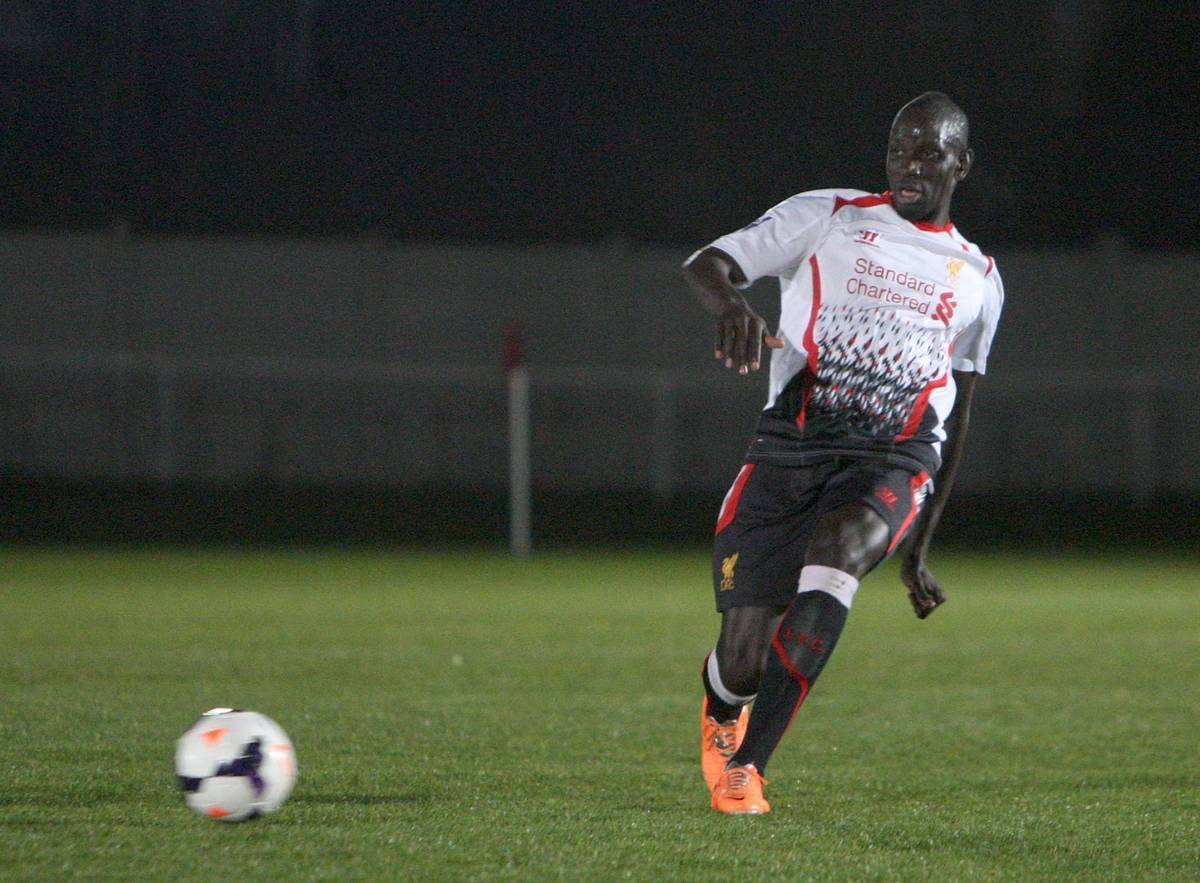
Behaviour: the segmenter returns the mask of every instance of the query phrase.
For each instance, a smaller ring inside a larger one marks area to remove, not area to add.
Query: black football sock
[[[761,774],[796,712],[805,699],[812,684],[821,672],[834,648],[848,617],[848,608],[830,593],[819,591],[802,591],[793,601],[774,636],[746,735],[730,764],[742,765],[753,764]]]
[[[714,665],[712,658],[715,654],[715,649],[706,658],[705,663],[702,667],[702,679],[708,702],[707,707],[707,715],[721,723],[736,720],[739,716],[745,703],[732,704],[721,697],[712,682],[709,671],[710,666]],[[729,691],[725,690],[727,696]]]

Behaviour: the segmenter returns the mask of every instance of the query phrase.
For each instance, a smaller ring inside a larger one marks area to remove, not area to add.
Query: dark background
[[[1086,243],[1106,234],[1154,248],[1193,248],[1200,244],[1200,222],[1192,204],[1200,90],[1200,8],[1194,3],[1080,1],[933,4],[755,2],[742,4],[649,3],[329,2],[310,0],[42,2],[0,3],[0,151],[4,158],[0,219],[7,225],[96,225],[121,217],[140,230],[176,233],[327,233],[374,229],[400,237],[487,240],[590,240],[615,236],[652,243],[695,242],[745,219],[747,206],[768,206],[784,195],[822,185],[880,189],[886,125],[899,104],[926,88],[945,90],[968,110],[979,157],[975,183],[955,211],[960,226],[989,245]]]
[[[185,319],[200,329],[209,297],[200,269],[191,287],[139,277],[150,243],[167,241],[173,268],[222,260],[214,243],[288,242],[244,260],[265,267],[325,254],[316,244],[350,242],[395,252],[368,292],[393,294],[397,345],[377,348],[389,365],[431,364],[403,345],[405,332],[431,339],[465,323],[492,332],[515,314],[536,325],[559,295],[504,281],[501,313],[486,268],[542,255],[548,266],[629,267],[652,252],[663,268],[796,191],[833,185],[881,190],[886,128],[899,105],[927,88],[950,93],[970,116],[977,166],[955,199],[954,221],[1022,281],[1000,337],[1002,366],[1026,368],[1087,362],[1171,373],[1152,356],[1174,313],[1195,323],[1195,303],[1176,299],[1194,269],[1200,226],[1193,204],[1200,128],[1200,5],[1092,1],[972,3],[536,3],[80,0],[70,3],[0,1],[0,233],[23,260],[0,266],[6,276],[26,271],[29,242],[83,233],[94,238],[47,252],[89,248],[134,267],[127,291],[103,279],[119,318],[91,355],[248,359],[272,320],[263,314],[241,329],[251,344],[188,344]],[[228,483],[183,477],[135,480],[31,468],[11,457],[0,465],[0,536],[17,540],[409,541],[504,538],[503,475],[486,487],[290,481],[270,472]],[[949,537],[969,544],[998,534],[1023,541],[1194,543],[1189,494],[1113,493],[1105,481],[1068,490],[1046,484],[955,500]],[[552,540],[702,540],[723,487],[654,500],[627,490],[569,491],[537,489],[537,535]],[[1150,287],[1123,278],[1118,300],[1134,292],[1156,325],[1140,329],[1133,360],[1083,329],[1063,351],[1058,339],[1093,289],[1065,293],[1052,326],[1037,322],[1061,280],[1043,272],[1058,252],[1077,263],[1152,267],[1165,282]],[[1102,395],[1094,395],[1095,427],[1076,404],[1058,404],[1086,445],[1068,450],[1120,473]],[[64,412],[50,397],[7,409],[9,438]],[[449,249],[451,264],[406,286],[403,260],[426,246]],[[315,334],[285,351],[288,358],[354,357]],[[1196,423],[1181,387],[1159,387],[1157,408]],[[622,329],[602,301],[569,306],[614,336]],[[130,413],[156,396],[152,384],[124,378],[122,406]],[[140,304],[154,296],[174,310],[157,330]],[[193,397],[221,398],[232,414],[246,383]],[[297,314],[316,307],[281,288],[278,307]],[[55,341],[41,329],[36,352],[21,350],[23,372]],[[1197,354],[1174,337],[1172,356],[1195,373]],[[437,399],[436,423],[463,407],[449,392]],[[703,337],[703,317],[680,299],[692,320],[680,333]],[[88,284],[61,293],[67,306],[86,300]],[[337,401],[364,428],[371,411]],[[493,363],[494,350],[445,358]],[[87,412],[114,411],[101,389]],[[2,343],[29,344],[13,324]],[[58,353],[55,383],[72,386]],[[572,419],[592,417],[574,396]],[[378,323],[365,307],[353,321]]]

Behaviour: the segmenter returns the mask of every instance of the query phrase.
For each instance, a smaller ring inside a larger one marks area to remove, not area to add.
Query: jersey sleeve
[[[983,306],[977,319],[961,333],[954,343],[951,364],[953,370],[982,374],[986,373],[987,360],[993,338],[998,324],[1004,301],[1004,290],[998,269],[994,267],[985,279],[985,288]]]
[[[835,197],[828,192],[818,193],[809,192],[796,195],[780,203],[742,229],[719,238],[709,245],[731,256],[746,277],[745,287],[765,276],[790,276],[815,247],[825,224],[831,216]]]

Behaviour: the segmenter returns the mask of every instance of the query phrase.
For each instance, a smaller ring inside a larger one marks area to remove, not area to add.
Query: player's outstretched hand
[[[935,609],[946,601],[946,597],[940,585],[929,570],[924,561],[905,558],[901,566],[901,579],[909,590],[909,599],[918,618],[923,619],[929,616]]]
[[[723,359],[726,367],[736,369],[740,375],[760,368],[763,343],[770,349],[782,348],[783,340],[767,334],[767,323],[744,302],[732,302],[717,317],[716,326],[715,357],[719,360]]]

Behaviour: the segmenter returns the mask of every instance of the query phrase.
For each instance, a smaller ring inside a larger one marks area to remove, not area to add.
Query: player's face
[[[958,148],[949,123],[920,112],[902,114],[893,125],[888,142],[887,177],[894,209],[907,220],[943,224],[948,221],[950,204],[955,185],[967,174],[971,161],[971,150]]]

